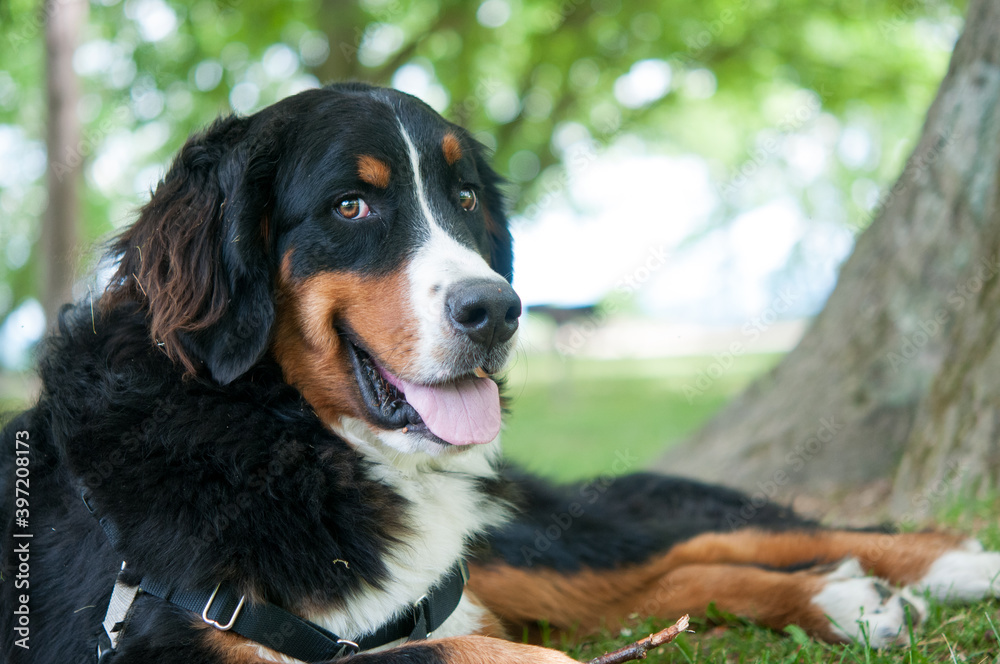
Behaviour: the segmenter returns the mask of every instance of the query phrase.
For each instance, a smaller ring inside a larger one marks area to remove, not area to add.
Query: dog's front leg
[[[475,635],[468,635],[415,641],[385,650],[364,652],[344,658],[334,659],[322,664],[579,664],[562,652],[538,646],[516,643],[498,638]],[[189,664],[270,664],[296,661],[253,643],[235,634],[214,631],[209,633],[208,650],[200,654],[212,654],[206,659],[200,659],[197,655],[183,660]],[[148,658],[139,657],[126,661],[149,662]]]
[[[484,636],[463,636],[438,639],[408,644],[382,652],[358,654],[350,659],[358,664],[578,664],[562,652],[542,647],[522,644]]]

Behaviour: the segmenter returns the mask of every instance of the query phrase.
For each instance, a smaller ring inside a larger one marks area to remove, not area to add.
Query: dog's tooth
[[[481,367],[477,367],[473,370],[475,375],[480,378],[485,378],[490,375]]]

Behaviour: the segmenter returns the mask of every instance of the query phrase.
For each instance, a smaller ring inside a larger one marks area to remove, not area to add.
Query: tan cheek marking
[[[446,161],[449,165],[453,165],[459,161],[463,155],[460,143],[456,136],[451,133],[446,133],[442,140],[442,148]]]
[[[343,323],[355,332],[384,366],[394,372],[404,371],[415,359],[418,336],[417,325],[408,296],[409,283],[403,270],[378,278],[365,278],[349,273],[322,273],[297,282],[279,278],[276,328],[273,350],[287,382],[296,386],[320,417],[327,422],[335,422],[345,415],[363,418],[366,412],[356,385],[352,366],[344,343],[334,328],[335,323]]]
[[[378,158],[368,155],[362,155],[358,157],[358,174],[361,180],[373,186],[381,188],[387,188],[390,182],[391,170],[388,164]]]

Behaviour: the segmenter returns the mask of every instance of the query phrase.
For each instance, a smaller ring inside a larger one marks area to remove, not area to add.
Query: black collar
[[[136,594],[142,592],[156,596],[195,613],[206,623],[219,630],[232,631],[271,649],[305,662],[321,662],[376,648],[403,639],[414,640],[423,639],[443,624],[459,604],[468,578],[468,569],[463,561],[458,561],[436,586],[399,616],[356,641],[342,638],[273,604],[249,602],[231,584],[225,581],[212,588],[187,590],[160,579],[144,577],[136,587],[123,582],[121,572],[113,590],[105,622],[105,628],[99,636],[98,659],[113,652],[127,625],[129,610]],[[119,550],[120,533],[111,520],[99,514],[87,489],[82,490],[82,499],[87,508],[98,520],[114,549]]]

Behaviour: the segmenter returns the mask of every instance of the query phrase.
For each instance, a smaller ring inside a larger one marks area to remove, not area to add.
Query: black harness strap
[[[435,630],[442,625],[457,607],[462,597],[469,576],[468,569],[463,559],[449,571],[447,576],[427,595],[418,600],[406,614],[385,624],[373,633],[365,636],[358,641],[359,649],[363,651],[378,647],[401,639],[418,640],[426,638]]]
[[[161,580],[144,577],[138,587],[138,592],[150,594],[199,615],[203,621],[217,629],[234,632],[271,649],[305,662],[317,662],[331,660],[389,644],[402,639],[415,640],[423,639],[443,624],[460,603],[468,577],[468,570],[463,560],[459,561],[438,584],[407,611],[355,642],[340,637],[275,605],[247,601],[229,582],[222,582],[212,589],[190,590],[178,588]],[[105,628],[99,638],[98,659],[114,650],[125,629],[125,618],[136,593],[134,586],[120,589],[120,576],[109,605],[109,617],[121,589],[132,593],[127,596],[128,607],[118,607],[117,614],[121,616],[111,630]],[[98,520],[113,547],[119,551],[120,533],[111,520],[98,514],[85,488],[82,492],[83,501],[87,508]]]
[[[274,650],[305,662],[325,661],[357,652],[356,645],[335,635],[272,604],[247,602],[231,584],[223,583],[213,589],[193,591],[174,589],[153,579],[144,578],[140,583],[141,591],[198,614],[203,621],[217,629],[234,632]]]

